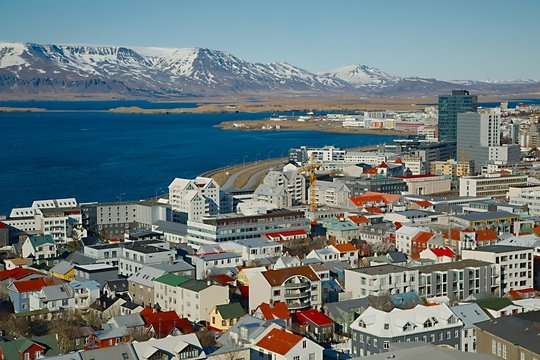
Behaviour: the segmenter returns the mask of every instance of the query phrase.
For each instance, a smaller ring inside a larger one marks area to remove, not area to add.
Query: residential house
[[[44,278],[37,278],[33,279],[14,282],[8,287],[10,301],[12,302],[14,309],[15,313],[27,312],[31,310],[30,307],[30,295],[34,292],[41,290],[43,287],[58,284],[53,278]]]
[[[301,359],[318,360],[323,360],[323,348],[312,340],[306,338],[292,333],[284,329],[277,329],[273,328],[265,333],[252,347],[259,355],[259,359],[270,360],[297,360]]]
[[[210,314],[210,321],[208,327],[216,331],[222,332],[227,330],[233,325],[242,317],[246,314],[240,303],[233,303],[217,305],[213,308]]]
[[[454,261],[456,255],[454,251],[450,247],[446,246],[447,247],[435,248],[428,248],[424,250],[419,253],[419,259],[426,259],[431,260],[436,263],[445,263]]]
[[[145,326],[152,335],[157,338],[162,338],[171,335],[176,336],[182,334],[188,334],[193,332],[193,327],[190,321],[186,318],[180,318],[176,312],[172,310],[170,311],[157,311],[149,307],[138,313],[143,319]]]
[[[65,281],[71,281],[75,280],[75,272],[74,265],[66,261],[63,260],[59,262],[49,270],[49,275],[50,275]]]
[[[296,312],[293,319],[293,331],[298,334],[304,335],[318,343],[326,343],[331,342],[334,338],[335,327],[332,319],[315,309],[309,309]]]
[[[269,270],[254,274],[250,280],[249,293],[249,308],[252,313],[260,304],[265,303],[285,302],[288,308],[293,311],[310,308],[321,304],[322,298],[321,279],[311,267],[307,266],[300,266],[273,270]]]
[[[265,238],[253,238],[249,239],[237,240],[233,242],[225,242],[220,244],[222,249],[240,254],[242,261],[247,263],[262,259],[272,258],[281,256],[283,249],[283,244],[275,241],[269,240]]]
[[[290,328],[292,324],[290,312],[285,302],[276,302],[271,304],[265,303],[261,303],[253,313],[253,317],[263,320],[269,321],[280,320],[284,322],[286,328]]]
[[[88,337],[84,349],[89,350],[99,348],[106,348],[129,343],[132,339],[130,332],[130,329],[124,326],[119,327],[109,326],[105,323],[104,329],[96,331]]]
[[[140,342],[136,341],[133,342],[133,348],[134,348],[139,360],[152,360],[156,359],[185,360],[205,359],[206,355],[200,342],[195,334],[184,334],[186,335],[172,336],[168,336],[164,338],[156,339],[151,339],[147,341]]]
[[[127,279],[112,279],[114,280],[109,280],[105,282],[102,289],[103,293],[112,298],[115,297],[120,297],[128,294],[129,287]]]
[[[237,267],[243,265],[242,257],[240,254],[233,252],[212,252],[210,253],[196,254],[187,256],[188,261],[195,267],[196,279],[205,279],[212,274],[214,269],[236,268]]]
[[[417,341],[429,342],[436,345],[447,345],[458,349],[460,345],[460,332],[463,325],[461,321],[445,304],[428,306],[418,305],[414,308],[403,310],[395,308],[388,313],[371,307],[365,311],[351,324],[352,334],[352,356],[367,356],[373,354],[388,352],[392,343],[400,341],[404,342]]]
[[[75,265],[75,279],[79,281],[86,281],[93,280],[97,281],[100,285],[104,285],[108,281],[114,279],[118,279],[118,267],[112,266],[105,264],[95,263],[97,264],[83,265]]]
[[[22,246],[22,257],[27,258],[32,257],[37,260],[44,259],[52,258],[58,256],[57,247],[55,241],[51,235],[45,235],[37,236],[29,236],[24,242]]]
[[[477,352],[485,354],[489,354],[499,359],[531,360],[540,358],[540,342],[538,342],[540,322],[539,311],[520,314],[494,319],[474,324],[477,328]]]
[[[491,318],[475,303],[465,303],[449,307],[463,324],[463,328],[461,330],[461,336],[460,347],[461,351],[475,353],[477,352],[477,340],[476,333],[477,329],[474,324],[488,320]]]
[[[0,341],[0,359],[4,359],[9,360],[13,359],[36,360],[45,357],[59,355],[59,350],[58,345],[53,336],[48,335],[40,337],[30,338],[22,336],[14,340],[6,341]]]
[[[490,297],[488,298],[484,298],[475,301],[484,311],[488,315],[492,318],[498,318],[510,315],[515,315],[524,312],[524,308],[518,305],[514,304],[512,300],[508,298]]]
[[[229,288],[225,286],[212,285],[205,281],[191,279],[172,274],[165,274],[154,280],[154,304],[158,304],[161,310],[174,310],[182,317],[187,317],[190,321],[197,322],[202,320],[209,321],[211,311],[216,305],[229,303]]]
[[[325,314],[334,321],[336,334],[342,334],[350,337],[351,333],[350,324],[371,305],[367,296],[363,298],[348,300],[342,300],[335,302],[325,304]]]
[[[74,305],[75,309],[86,309],[100,297],[100,285],[97,281],[93,280],[87,281],[73,281],[67,284],[71,288],[73,289]]]

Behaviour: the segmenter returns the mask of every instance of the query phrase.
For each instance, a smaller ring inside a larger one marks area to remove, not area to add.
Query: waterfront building
[[[307,201],[306,178],[295,170],[291,171],[270,171],[263,180],[263,184],[271,186],[279,186],[283,187],[288,195],[290,196],[292,205],[296,205],[305,204]]]
[[[453,90],[451,95],[440,95],[438,101],[438,138],[442,141],[457,142],[458,116],[459,113],[468,112],[477,112],[477,102],[478,100],[476,95],[470,95],[468,90]]]

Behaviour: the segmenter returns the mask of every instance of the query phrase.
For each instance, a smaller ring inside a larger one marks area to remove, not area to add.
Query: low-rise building
[[[223,332],[227,330],[236,323],[245,315],[245,312],[240,304],[240,303],[235,302],[233,303],[216,305],[212,310],[210,314],[210,318],[209,327],[210,328],[219,332]]]
[[[507,199],[510,186],[523,186],[528,184],[528,176],[524,175],[515,175],[503,176],[500,174],[490,174],[488,175],[484,175],[465,177],[459,178],[459,186],[460,196],[465,196],[482,197],[486,196],[499,199]]]
[[[459,318],[463,324],[463,328],[461,330],[461,336],[460,347],[461,351],[475,353],[477,352],[477,341],[475,324],[491,319],[482,309],[477,303],[465,303],[449,307],[452,311]]]
[[[286,330],[275,329],[271,329],[264,334],[252,347],[253,350],[258,351],[259,359],[264,360],[296,360],[303,358],[311,360],[323,360],[323,347],[311,340],[293,333]]]
[[[354,269],[345,269],[345,291],[350,292],[353,299],[363,298],[369,295],[395,294],[413,291],[418,291],[418,281],[419,273],[418,269],[409,268],[393,265],[379,265]]]
[[[22,256],[25,258],[32,257],[37,260],[44,259],[52,258],[58,256],[57,250],[57,246],[54,239],[51,235],[43,235],[41,236],[31,236],[26,239],[22,246]]]
[[[447,176],[441,175],[423,174],[418,175],[400,176],[396,177],[404,180],[407,186],[407,192],[414,195],[427,195],[450,192],[451,188],[451,178]]]

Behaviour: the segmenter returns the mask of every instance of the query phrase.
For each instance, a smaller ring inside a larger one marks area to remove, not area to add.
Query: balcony
[[[311,304],[309,300],[307,301],[287,301],[286,303],[289,309],[292,310],[298,310],[306,308],[308,308],[312,305]]]
[[[306,288],[311,286],[311,283],[306,281],[301,281],[299,282],[293,282],[287,283],[283,286],[286,288],[291,289],[295,289]]]
[[[310,291],[289,291],[291,292],[286,292],[284,296],[287,299],[296,299],[310,297],[311,294]]]

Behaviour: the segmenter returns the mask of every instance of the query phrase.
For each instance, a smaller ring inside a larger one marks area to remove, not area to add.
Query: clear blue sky
[[[531,78],[540,80],[540,20],[540,0],[352,0],[348,1],[260,0],[243,1],[133,0],[94,0],[86,1],[64,0],[8,0],[0,2],[0,40],[43,43],[175,47],[203,47],[227,51],[248,61],[263,62],[284,61],[314,72],[336,68],[342,65],[359,63],[377,67],[389,73],[405,76],[435,77],[441,79],[502,79]]]

